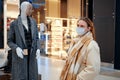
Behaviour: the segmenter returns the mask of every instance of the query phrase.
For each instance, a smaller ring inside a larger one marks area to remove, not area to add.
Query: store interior
[[[89,0],[53,0],[30,0],[28,1],[33,1],[33,7],[34,13],[33,11],[32,17],[36,20],[39,32],[39,38],[41,42],[40,44],[41,46],[41,55],[45,56],[49,56],[47,57],[40,57],[42,58],[38,60],[39,64],[40,65],[38,65],[40,69],[39,72],[41,78],[45,80],[49,80],[43,78],[48,78],[51,80],[53,80],[54,77],[50,77],[59,73],[61,68],[62,68],[62,64],[64,60],[58,60],[61,59],[65,59],[67,56],[67,51],[68,49],[72,38],[76,37],[75,26],[76,28],[76,23],[78,18],[84,16],[88,16],[88,5],[87,1]],[[0,23],[0,53],[5,52],[3,51],[9,50],[7,44],[7,36],[11,22],[17,18],[19,14],[19,9],[21,1],[25,1],[23,0],[3,0],[3,11],[4,15],[0,16],[3,20],[4,21],[0,20],[0,22],[5,22],[3,28]],[[96,80],[119,80],[120,78],[120,71],[114,69],[113,66],[114,68],[113,60],[110,61],[111,57],[107,56],[109,55],[112,55],[108,52],[109,53],[105,52],[103,52],[102,57],[103,58],[108,59],[111,64],[106,63],[108,64],[102,62],[101,67],[102,65],[100,74]],[[103,30],[101,24],[100,27],[97,25],[100,32],[100,34]],[[106,39],[101,38],[107,42],[110,42],[106,38],[108,38],[108,35],[107,37],[103,37]],[[112,45],[107,45],[103,50],[104,51],[105,51],[105,49],[110,52],[110,49],[108,50],[105,48]],[[5,63],[6,60],[2,60],[1,64],[0,65],[4,65],[2,63]],[[7,73],[7,76],[2,76],[6,78],[11,76],[9,75]],[[100,7],[100,2],[98,7],[97,9],[98,11]],[[91,17],[95,18],[96,15],[95,14]],[[104,22],[102,18],[101,22]],[[109,28],[106,30],[109,30],[110,29],[110,25]],[[106,55],[104,56],[103,54],[105,53]],[[7,56],[3,56],[6,58],[7,58]],[[49,74],[52,72],[54,74]],[[102,53],[102,49],[101,48],[101,53]],[[52,57],[53,58],[48,58],[48,57]],[[104,19],[106,18],[104,15]],[[102,26],[106,29],[104,26],[104,25]],[[103,42],[105,41],[101,41],[101,43]],[[0,13],[2,10],[1,8]],[[102,38],[104,34],[105,35],[104,33],[102,36]],[[58,76],[54,76],[57,77],[58,79]],[[105,20],[108,21],[108,20],[109,19]],[[104,47],[103,44],[102,47]],[[52,67],[49,66],[53,65],[52,66]],[[46,71],[47,69],[48,71],[48,72]],[[58,59],[53,59],[56,58]],[[54,68],[55,70],[52,69]],[[0,74],[1,76],[1,71]],[[47,73],[47,77],[46,75]]]
[[[78,0],[74,1],[74,6],[72,0],[36,0],[32,2],[34,12],[33,10],[33,12],[32,17],[35,18],[35,19],[37,23],[39,32],[39,36],[41,43],[40,42],[41,48],[41,54],[46,55],[51,55],[65,58],[67,55],[67,50],[68,50],[71,39],[75,37],[76,35],[75,29],[77,20],[83,14],[82,11],[82,5],[80,6],[81,2],[82,4],[81,0]],[[5,16],[4,15],[6,21],[4,21],[8,24],[3,26],[7,26],[7,29],[4,30],[4,36],[7,36],[7,33],[9,29],[10,23],[18,17],[19,13],[19,7],[20,1],[18,0],[6,0],[4,3]],[[7,47],[6,43],[7,41],[4,42],[4,46],[5,48]],[[44,24],[43,26],[41,25]],[[72,3],[72,7],[71,5]]]

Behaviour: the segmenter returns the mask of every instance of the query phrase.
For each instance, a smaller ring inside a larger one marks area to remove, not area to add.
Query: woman
[[[77,23],[76,31],[78,35],[75,39],[71,42],[70,47],[68,51],[68,58],[67,58],[65,66],[64,66],[62,71],[61,73],[60,80],[94,80],[95,78],[98,74],[100,70],[100,54],[99,47],[96,41],[95,40],[95,36],[93,22],[88,18],[82,18],[78,20]]]

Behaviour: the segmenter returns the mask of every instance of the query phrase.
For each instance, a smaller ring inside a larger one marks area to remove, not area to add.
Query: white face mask
[[[76,30],[77,34],[81,36],[85,34],[86,33],[85,28],[79,27],[77,27]]]

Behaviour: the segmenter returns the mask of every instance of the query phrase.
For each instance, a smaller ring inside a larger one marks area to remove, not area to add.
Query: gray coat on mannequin
[[[30,16],[32,12],[32,5],[28,2],[22,2],[21,5],[21,14],[16,20],[11,23],[9,32],[8,33],[8,45],[12,50],[13,55],[12,56],[12,80],[38,80],[38,73],[37,60],[40,56],[40,45],[38,36],[38,32],[37,25],[34,19],[30,17]],[[32,42],[30,43],[31,45],[31,47],[28,55],[25,55],[24,48],[26,47],[26,43],[25,36],[26,36],[24,31],[23,24],[26,29],[28,32],[28,27],[30,27]],[[29,62],[28,59],[25,57],[27,56],[29,55]],[[29,18],[29,22],[30,26],[28,25],[28,21],[27,21]]]

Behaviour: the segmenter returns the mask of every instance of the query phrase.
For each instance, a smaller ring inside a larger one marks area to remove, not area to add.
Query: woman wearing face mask
[[[97,75],[99,74],[100,70],[100,54],[99,47],[96,41],[95,42],[95,38],[94,27],[92,21],[88,18],[80,18],[77,22],[76,33],[77,31],[78,36],[73,40],[72,41],[70,45],[70,47],[68,51],[68,58],[66,59],[66,63],[61,73],[60,80],[94,80]]]

